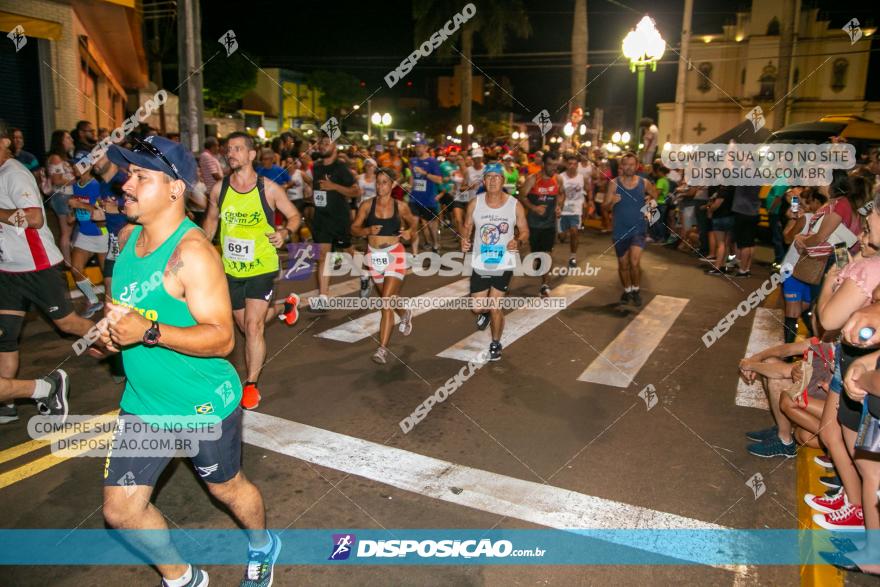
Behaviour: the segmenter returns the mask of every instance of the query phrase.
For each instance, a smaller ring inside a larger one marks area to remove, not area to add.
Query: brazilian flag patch
[[[208,402],[194,407],[197,414],[203,415],[210,414],[214,413],[214,408],[212,402]]]

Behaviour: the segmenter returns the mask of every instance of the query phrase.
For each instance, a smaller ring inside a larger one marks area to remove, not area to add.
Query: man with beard
[[[279,258],[276,249],[282,247],[299,228],[301,220],[299,212],[287,197],[285,190],[273,182],[257,175],[253,165],[256,154],[253,138],[245,133],[236,132],[229,134],[227,155],[232,174],[213,186],[211,191],[203,227],[208,239],[212,240],[219,224],[221,232],[221,247],[235,322],[246,338],[247,378],[244,385],[242,407],[255,410],[261,398],[257,384],[266,354],[264,333],[265,323],[276,317],[276,308],[273,303],[274,281],[279,271]],[[292,313],[295,318],[299,298],[291,293],[286,300],[284,315]],[[276,230],[274,224],[276,208],[288,219],[286,227]],[[289,326],[296,320],[287,320]]]

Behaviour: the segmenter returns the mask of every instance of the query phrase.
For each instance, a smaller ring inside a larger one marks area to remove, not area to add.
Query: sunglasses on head
[[[145,152],[157,158],[168,166],[176,179],[183,180],[176,166],[172,163],[152,144],[144,141],[139,141],[132,150],[132,152]]]

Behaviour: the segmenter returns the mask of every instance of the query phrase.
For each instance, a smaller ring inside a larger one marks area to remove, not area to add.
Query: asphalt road
[[[320,451],[294,442],[287,454],[266,448],[266,441],[245,443],[243,471],[263,490],[271,528],[340,528],[552,528],[562,510],[595,527],[647,528],[673,515],[696,523],[748,529],[797,527],[794,460],[759,459],[746,454],[743,431],[771,425],[768,411],[735,405],[738,360],[743,356],[752,326],[752,315],[737,320],[729,332],[707,350],[701,336],[768,277],[767,267],[757,267],[753,278],[737,280],[707,276],[697,258],[654,245],[643,254],[642,309],[618,306],[620,291],[610,236],[590,233],[581,244],[579,261],[600,269],[591,276],[556,278],[551,285],[591,287],[564,310],[523,328],[522,336],[505,347],[503,360],[480,368],[457,391],[405,435],[398,423],[466,363],[437,356],[474,333],[473,319],[467,311],[430,311],[415,318],[412,336],[393,335],[389,365],[377,366],[369,359],[377,344],[370,336],[352,344],[315,336],[335,327],[344,327],[365,313],[338,311],[320,317],[305,312],[292,329],[278,323],[267,328],[268,361],[262,374],[260,415],[275,416],[272,432],[283,436],[301,424],[327,432]],[[275,585],[670,585],[794,585],[798,580],[798,567],[721,568],[701,566],[344,566],[278,567]],[[3,528],[101,528],[101,459],[72,458],[0,488],[4,506]],[[70,344],[37,319],[26,326],[20,377],[39,377],[62,362],[73,380],[73,413],[102,414],[117,407],[122,386],[113,383],[105,366],[90,358],[72,356]],[[165,473],[154,501],[175,527],[230,528],[234,523],[207,495],[190,467],[180,461]],[[3,585],[152,585],[159,581],[154,570],[138,567],[15,567],[3,569]],[[440,478],[418,479],[420,466],[429,461],[455,465],[475,488],[494,480],[479,500],[471,491],[434,493]],[[36,412],[32,404],[21,402],[19,422],[0,427],[0,450],[27,442],[26,420]],[[405,295],[420,295],[457,281],[454,277],[409,277],[402,288]],[[550,501],[535,504],[506,486],[505,479],[533,482]],[[50,452],[46,448],[0,463],[0,476],[26,467]],[[242,568],[211,567],[212,585],[236,585]],[[627,372],[633,379],[625,388],[578,379],[591,370],[593,379]],[[510,295],[536,296],[536,278],[514,278]],[[278,294],[315,288],[312,279],[280,284]],[[767,491],[756,499],[748,480],[760,472]],[[347,437],[375,443],[346,455]],[[658,401],[650,409],[639,393],[652,384]],[[242,372],[243,346],[241,338],[230,358]],[[567,259],[568,245],[557,245],[554,257],[559,265]],[[406,450],[389,463],[382,447]],[[631,358],[642,351],[645,363],[631,371]],[[499,507],[507,499],[522,507]],[[632,324],[622,343],[613,343]]]

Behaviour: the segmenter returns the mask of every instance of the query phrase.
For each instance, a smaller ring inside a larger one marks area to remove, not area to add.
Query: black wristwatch
[[[153,347],[159,344],[161,335],[158,322],[153,321],[151,327],[145,331],[143,338],[143,344],[148,347]]]

